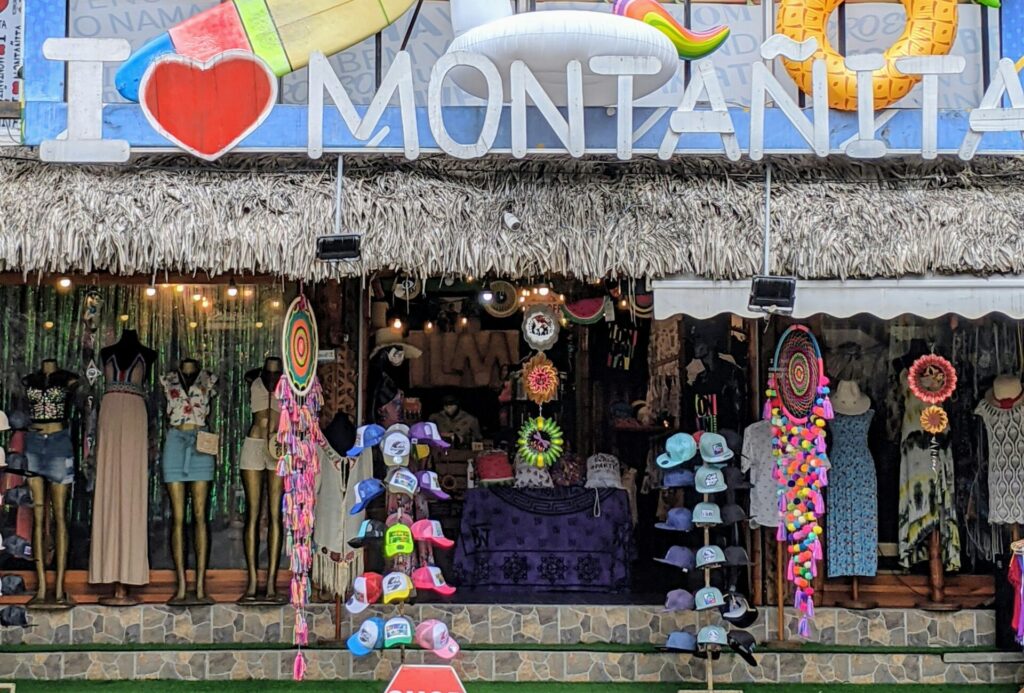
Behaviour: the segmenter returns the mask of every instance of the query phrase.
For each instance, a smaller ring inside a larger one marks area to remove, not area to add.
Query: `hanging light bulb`
[[[232,298],[238,297],[239,290],[236,284],[234,279],[232,278],[229,282],[227,291],[227,295]]]
[[[243,296],[248,297],[252,297],[254,294],[254,290],[250,288],[248,288],[243,291]]]
[[[462,316],[460,320],[460,324],[464,327],[468,325],[468,319],[466,316]]]
[[[429,333],[433,332],[434,328],[434,324],[433,322],[428,320],[425,324],[424,327],[424,332]]]
[[[281,307],[281,301],[276,299],[271,302],[271,306],[276,309]]]
[[[537,290],[540,296],[544,297],[548,296],[550,292],[550,288],[546,286],[542,286]]]
[[[525,303],[525,297],[521,296],[519,299],[519,303],[521,304]]]
[[[192,300],[195,302],[199,302],[202,298],[202,294],[198,292],[194,292],[192,296]]]
[[[130,318],[128,314],[122,314],[119,316],[119,320],[123,323],[124,323],[128,322]]]
[[[563,327],[567,327],[569,323],[568,319],[566,317],[562,317],[560,320],[561,324]]]
[[[494,293],[489,289],[482,292],[480,296],[482,303],[486,304],[490,304],[494,299]]]
[[[48,321],[43,322],[43,326],[45,330],[52,330],[56,324],[52,321]]]
[[[192,321],[188,324],[191,329],[195,329],[198,327],[198,323],[196,321]]]
[[[524,288],[521,293],[523,298],[524,297],[529,297],[530,293],[529,289]]]
[[[400,318],[396,317],[393,322],[392,325],[395,330],[401,330],[403,326],[402,320]]]
[[[473,275],[468,275],[467,278],[467,283],[471,284],[474,283],[475,279]]]
[[[184,285],[179,284],[175,286],[175,291],[178,293],[184,293],[185,289]]]
[[[72,280],[68,277],[61,277],[58,281],[59,288],[66,290],[71,288],[72,284]]]
[[[262,321],[258,321],[254,324],[257,329],[261,329],[264,327],[264,323]]]
[[[629,306],[627,299],[623,298],[619,303],[619,307],[624,310],[628,308]]]
[[[560,303],[564,303],[565,302],[565,298],[564,294],[559,294],[559,296],[558,298]]]
[[[202,308],[207,309],[210,307],[210,302],[209,300],[204,298],[201,303]]]
[[[147,297],[152,298],[157,295],[157,289],[155,285],[151,285],[145,289],[145,293]]]

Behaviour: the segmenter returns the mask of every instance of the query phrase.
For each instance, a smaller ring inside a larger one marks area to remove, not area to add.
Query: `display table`
[[[455,577],[464,589],[498,591],[585,592],[623,592],[630,588],[631,562],[634,558],[633,528],[627,494],[624,490],[572,488],[538,489],[516,489],[508,487],[468,489],[455,556]]]

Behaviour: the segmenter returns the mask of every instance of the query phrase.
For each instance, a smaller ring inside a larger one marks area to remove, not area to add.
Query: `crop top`
[[[218,380],[217,376],[207,370],[201,370],[194,381],[187,389],[184,384],[185,380],[179,372],[173,371],[161,376],[160,381],[164,388],[167,401],[167,414],[171,426],[194,425],[202,427],[206,425],[210,411],[212,398],[217,396],[216,384]]]
[[[41,373],[35,373],[28,376],[23,380],[26,390],[26,397],[29,403],[31,420],[35,423],[64,423],[68,417],[68,404],[71,392],[76,388],[73,381],[77,380],[77,375],[68,371],[61,370],[47,376]]]
[[[250,401],[251,409],[254,414],[265,411],[269,409],[275,412],[280,412],[280,404],[276,398],[267,389],[261,376],[257,376],[252,383],[250,390]]]

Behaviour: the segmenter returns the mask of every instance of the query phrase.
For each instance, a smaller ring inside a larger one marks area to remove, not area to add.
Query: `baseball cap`
[[[368,655],[374,650],[383,648],[385,623],[381,617],[373,617],[364,622],[356,633],[350,636],[347,642],[347,646],[353,656],[360,657]]]
[[[386,434],[380,446],[384,456],[385,465],[391,467],[403,467],[408,466],[411,447],[411,442],[407,435],[399,431]]]
[[[449,443],[443,440],[436,425],[432,422],[418,422],[411,427],[409,435],[413,442],[418,443],[422,443],[434,447],[446,448],[450,447]]]
[[[448,661],[458,655],[460,648],[457,642],[452,638],[446,625],[438,620],[431,619],[422,622],[416,629],[415,638],[417,644],[421,647]]]
[[[728,635],[728,643],[732,650],[738,654],[752,667],[758,667],[757,661],[753,654],[756,648],[756,641],[753,635],[743,630],[732,630]]]
[[[736,567],[747,566],[752,565],[745,549],[740,546],[732,546],[725,549],[725,564],[729,566]]]
[[[416,474],[420,490],[429,498],[436,500],[450,500],[451,496],[442,490],[437,473],[432,471],[423,470]]]
[[[351,457],[356,457],[365,449],[379,444],[385,436],[385,429],[377,424],[370,424],[359,427],[356,432],[355,445],[347,452],[346,456]]]
[[[670,591],[666,596],[666,599],[664,611],[668,612],[691,611],[695,609],[695,601],[692,593],[684,589],[678,589]]]
[[[17,535],[12,535],[3,539],[3,549],[15,558],[25,560],[32,560],[33,556],[32,548],[29,541]]]
[[[8,489],[3,496],[3,501],[5,505],[20,507],[29,507],[33,505],[33,500],[30,488],[26,485],[21,485]]]
[[[695,474],[695,484],[697,492],[703,494],[709,494],[721,492],[727,489],[723,473],[719,469],[706,465],[702,465],[697,470]]]
[[[376,520],[364,520],[360,525],[356,536],[351,539],[347,542],[349,546],[356,549],[363,548],[365,545],[378,542],[385,536],[386,528],[383,522]]]
[[[397,494],[403,494],[414,497],[418,489],[418,482],[416,477],[410,470],[403,468],[397,468],[388,479],[388,490]]]
[[[728,638],[725,630],[721,626],[713,625],[702,627],[697,636],[697,642],[699,647],[723,647],[728,643]]]
[[[673,566],[685,571],[691,570],[695,568],[695,558],[693,552],[689,548],[678,546],[673,546],[667,552],[664,558],[655,558],[654,560],[661,563]]]
[[[0,448],[0,468],[4,468],[8,466],[6,460],[6,451],[2,448]]]
[[[5,575],[0,580],[0,595],[6,595],[10,596],[22,594],[26,590],[24,581],[22,577],[18,575]]]
[[[384,630],[384,648],[392,648],[401,645],[411,645],[413,641],[413,630],[412,623],[406,618],[401,616],[397,616],[390,619],[385,623]]]
[[[365,510],[366,506],[376,498],[385,492],[385,488],[382,482],[377,479],[364,479],[357,483],[354,490],[356,502],[349,514],[355,515]]]
[[[701,502],[695,506],[692,513],[693,524],[698,527],[713,526],[721,525],[721,512],[717,504],[708,502]]]
[[[696,552],[696,567],[699,569],[719,567],[725,563],[725,556],[721,548],[715,545],[709,545],[703,547]]]
[[[724,619],[730,623],[740,628],[746,628],[752,625],[758,619],[758,612],[756,608],[751,607],[744,596],[734,593],[730,593],[726,598],[726,603],[720,609],[721,614]]]
[[[418,541],[426,541],[438,547],[447,549],[454,546],[454,542],[444,536],[442,527],[439,522],[425,519],[415,522],[412,526],[412,530],[413,538]]]
[[[5,431],[11,430],[10,422],[5,412],[0,411],[0,432]]]
[[[705,463],[717,463],[724,462],[732,458],[735,455],[728,445],[725,437],[716,433],[705,433],[700,439],[699,447],[701,457]]]
[[[382,575],[375,573],[369,572],[355,578],[353,582],[353,594],[345,605],[347,611],[351,614],[360,614],[371,604],[378,602],[382,595]]]
[[[384,541],[384,556],[389,559],[401,555],[408,555],[413,553],[414,549],[413,537],[410,527],[400,522],[393,525],[386,530]]]
[[[694,471],[687,469],[674,469],[666,472],[663,477],[662,484],[662,488],[675,488],[690,487],[694,486],[695,480]]]
[[[722,520],[724,525],[731,525],[747,520],[747,515],[739,504],[732,503],[726,505],[721,508]]]
[[[392,572],[385,576],[383,580],[383,584],[384,604],[403,601],[409,598],[413,589],[413,585],[408,575],[401,572]]]
[[[733,466],[729,466],[724,469],[725,478],[728,488],[736,490],[749,490],[752,486],[746,475],[739,469]]]
[[[695,605],[697,612],[720,607],[725,603],[724,598],[720,590],[715,587],[704,587],[697,592],[695,596]]]
[[[693,529],[692,515],[691,510],[684,508],[673,508],[668,511],[666,522],[656,524],[655,527],[663,530],[687,532]]]
[[[7,627],[25,627],[29,625],[26,608],[22,606],[8,606],[0,610],[0,626]]]
[[[696,443],[691,435],[686,433],[676,433],[668,438],[665,445],[666,452],[657,457],[656,461],[657,465],[663,469],[669,469],[679,466],[693,458],[697,451],[697,447]]]
[[[409,436],[410,431],[410,427],[403,423],[395,423],[388,427],[385,432],[386,435],[391,433],[398,432],[403,434]]]
[[[667,641],[663,648],[659,648],[667,651],[692,653],[696,651],[697,647],[697,643],[695,635],[691,632],[687,631],[676,631],[669,634]]]
[[[447,584],[440,568],[433,566],[425,566],[414,571],[412,577],[414,586],[419,590],[433,591],[444,596],[452,596],[456,591],[456,589]]]

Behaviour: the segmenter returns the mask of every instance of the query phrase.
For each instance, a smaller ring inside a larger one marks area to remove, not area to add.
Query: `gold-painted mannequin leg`
[[[29,477],[27,483],[31,492],[33,504],[33,518],[32,549],[38,584],[35,597],[31,600],[30,604],[47,602],[47,589],[45,564],[46,550],[45,537],[46,509],[45,480],[41,477]]]
[[[276,584],[280,561],[283,529],[281,519],[281,509],[283,493],[283,479],[272,469],[265,472],[267,479],[269,512],[268,517],[268,570],[267,597],[271,599],[278,597]]]
[[[209,552],[209,539],[207,513],[207,503],[209,488],[209,482],[202,481],[190,483],[190,488],[193,514],[195,555],[196,559],[196,595],[198,600],[206,601],[206,590],[205,583]]]
[[[252,599],[256,597],[257,587],[258,552],[258,528],[260,512],[264,471],[256,470],[241,470],[241,475],[246,501],[246,520],[244,532],[244,548],[248,573],[248,583],[243,599]]]
[[[171,551],[175,569],[177,586],[176,593],[169,603],[184,601],[187,594],[187,587],[185,569],[184,542],[184,529],[186,506],[185,484],[180,482],[165,483],[170,501],[172,518],[171,541]]]
[[[54,593],[55,599],[58,603],[74,604],[70,597],[64,591],[69,541],[69,537],[66,512],[68,495],[71,485],[49,483],[49,489],[54,518],[54,531],[56,555],[56,577]]]

